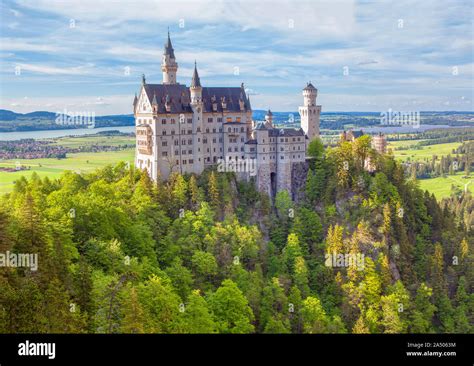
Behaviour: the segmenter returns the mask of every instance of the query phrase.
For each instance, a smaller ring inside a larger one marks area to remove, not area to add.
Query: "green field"
[[[121,161],[127,161],[133,164],[134,158],[134,148],[125,150],[106,152],[69,154],[66,159],[29,159],[7,160],[0,161],[0,167],[15,167],[19,164],[31,167],[32,169],[15,172],[0,172],[0,193],[6,193],[11,191],[16,180],[23,176],[28,178],[35,172],[41,177],[47,176],[52,179],[59,177],[64,170],[68,170],[80,172],[85,172],[92,171],[110,164],[115,164]]]
[[[423,140],[409,140],[407,141],[398,141],[390,142],[389,148],[392,148],[394,156],[396,159],[404,161],[409,160],[414,161],[418,161],[427,159],[430,160],[433,155],[437,155],[439,157],[443,155],[453,155],[453,150],[460,146],[462,143],[458,142],[452,143],[448,143],[425,146],[423,146],[420,148],[413,148],[406,150],[396,150],[397,147],[415,146],[419,142]]]
[[[439,160],[444,155],[454,155],[453,150],[460,146],[462,143],[458,142],[452,143],[446,143],[426,146],[422,146],[419,148],[415,148],[415,145],[422,140],[405,140],[401,141],[393,141],[389,143],[389,148],[391,148],[395,158],[401,161],[418,161],[431,160],[433,155],[437,155]],[[463,178],[464,174],[463,172],[459,172],[455,175],[449,175],[445,177],[440,177],[429,179],[419,179],[420,188],[435,194],[435,196],[439,199],[450,196],[452,186],[458,187],[459,189],[464,190],[464,184],[465,184],[472,180],[474,181],[474,177],[468,178]],[[414,147],[407,150],[396,150],[397,147]],[[467,189],[473,193],[473,188],[470,184]]]
[[[474,177],[471,173],[471,178],[463,178],[464,173],[460,172],[455,175],[451,175],[444,177],[440,177],[428,179],[419,179],[419,185],[422,190],[427,190],[435,195],[438,200],[444,197],[448,197],[452,194],[451,188],[453,185],[461,190],[465,190],[465,183],[473,182],[466,187],[469,192],[474,192]]]

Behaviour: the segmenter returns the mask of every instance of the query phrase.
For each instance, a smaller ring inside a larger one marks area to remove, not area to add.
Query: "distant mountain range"
[[[9,110],[0,109],[0,132],[66,129],[84,128],[84,125],[64,125],[56,123],[58,115],[56,113],[45,111],[37,111],[23,114],[14,112]],[[346,128],[347,126],[360,127],[380,126],[380,112],[322,112],[321,117],[321,129],[327,129],[338,130]],[[474,112],[457,112],[453,111],[441,112],[428,112],[421,112],[422,124],[462,126],[474,124]],[[134,126],[134,118],[133,114],[123,115],[95,116],[95,128],[104,127]],[[292,126],[298,127],[301,120],[297,111],[293,112],[272,112],[274,124]],[[257,121],[264,120],[266,110],[253,110],[253,119]]]

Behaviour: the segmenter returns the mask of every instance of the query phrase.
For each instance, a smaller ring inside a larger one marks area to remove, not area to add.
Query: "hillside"
[[[40,264],[36,272],[20,268],[0,272],[0,331],[4,333],[32,332],[155,333],[469,333],[474,331],[473,259],[474,225],[471,214],[458,214],[472,205],[472,198],[467,194],[462,201],[446,201],[442,208],[433,196],[421,191],[414,181],[405,180],[402,166],[390,156],[381,156],[371,149],[367,139],[361,138],[354,144],[344,143],[339,147],[325,150],[319,142],[312,143],[309,150],[313,158],[302,199],[295,204],[285,191],[278,193],[273,206],[268,196],[255,191],[253,184],[237,181],[232,173],[206,172],[199,177],[175,175],[167,182],[152,183],[147,175],[123,163],[85,174],[65,173],[57,180],[41,179],[33,175],[29,181],[19,179],[12,193],[3,196],[0,203],[0,250],[39,254]],[[370,155],[378,171],[370,175],[365,171],[363,161]]]

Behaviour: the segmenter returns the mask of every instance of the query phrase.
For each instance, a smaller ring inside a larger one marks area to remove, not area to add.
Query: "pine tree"
[[[138,298],[138,294],[136,288],[131,287],[129,291],[129,296],[125,298],[124,303],[122,307],[122,312],[123,312],[121,325],[119,330],[123,333],[134,333],[132,334],[144,333],[144,325],[146,321],[145,318],[143,309],[140,303]]]

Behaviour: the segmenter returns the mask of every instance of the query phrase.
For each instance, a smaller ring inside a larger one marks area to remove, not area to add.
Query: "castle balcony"
[[[152,130],[150,126],[148,125],[140,125],[136,127],[136,142],[139,153],[149,155],[153,154],[152,153]]]

